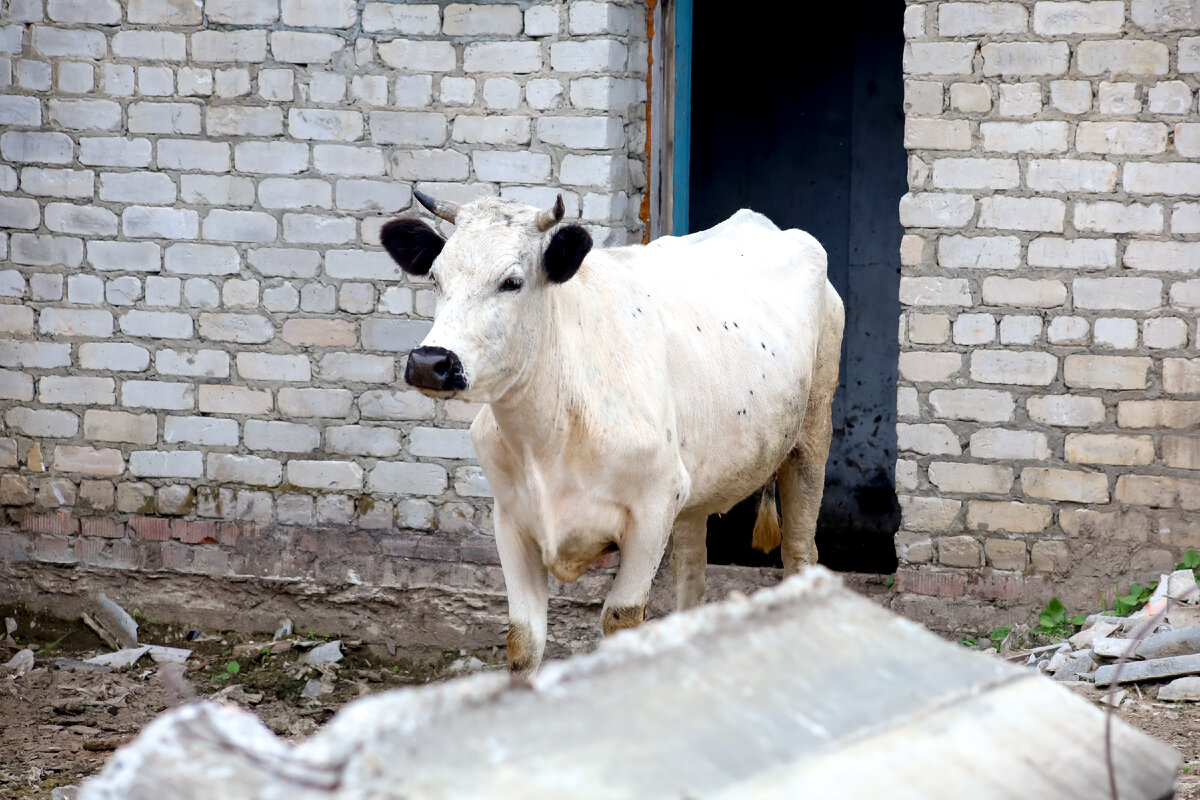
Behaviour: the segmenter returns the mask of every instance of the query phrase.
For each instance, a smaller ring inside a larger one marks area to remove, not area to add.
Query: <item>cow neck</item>
[[[577,317],[571,311],[577,302],[578,287],[573,282],[548,288],[542,317],[535,326],[547,334],[538,338],[538,346],[530,352],[530,358],[521,374],[500,399],[492,402],[493,414],[502,433],[512,441],[533,442],[551,449],[561,448],[571,436],[573,427],[579,424],[582,418],[580,411],[585,401],[583,387],[577,384],[579,379],[576,371],[570,369],[571,360],[579,357],[580,341],[570,341],[571,330],[564,328],[565,319]]]

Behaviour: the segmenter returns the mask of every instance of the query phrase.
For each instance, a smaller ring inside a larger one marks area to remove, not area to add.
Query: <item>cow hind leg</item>
[[[825,471],[832,435],[832,402],[837,385],[841,338],[840,321],[837,326],[827,325],[818,348],[817,365],[802,427],[795,447],[784,461],[776,475],[782,513],[782,531],[781,554],[786,574],[793,574],[805,566],[816,563],[818,556],[815,540],[816,524],[824,488]]]
[[[677,611],[697,606],[702,602],[705,591],[705,573],[707,562],[706,536],[707,532],[707,515],[697,514],[678,517],[672,531],[671,564]]]

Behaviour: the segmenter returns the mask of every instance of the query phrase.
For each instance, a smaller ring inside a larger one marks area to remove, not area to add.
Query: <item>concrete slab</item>
[[[847,591],[831,573],[817,567],[750,598],[697,608],[610,638],[594,654],[547,664],[529,684],[513,685],[506,673],[485,673],[434,686],[385,693],[350,704],[312,739],[295,747],[280,741],[248,713],[210,703],[185,706],[161,717],[111,759],[100,776],[83,786],[82,800],[195,799],[327,800],[374,797],[405,798],[658,798],[887,797],[891,800],[955,798],[1094,798],[1107,793],[1102,712],[1040,675],[951,644]],[[1172,749],[1119,722],[1114,723],[1115,775],[1124,800],[1157,800],[1170,794],[1179,757]]]

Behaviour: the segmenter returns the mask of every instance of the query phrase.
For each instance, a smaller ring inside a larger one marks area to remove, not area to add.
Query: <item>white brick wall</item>
[[[896,549],[907,568],[1001,569],[1009,573],[1055,571],[1055,591],[1069,595],[1080,578],[1063,570],[1112,537],[1133,541],[1124,561],[1105,564],[1106,574],[1154,575],[1196,540],[1174,517],[1152,522],[1159,539],[1141,539],[1121,527],[1114,504],[1141,506],[1150,516],[1174,505],[1200,464],[1194,430],[1200,417],[1196,314],[1200,301],[1200,208],[1200,133],[1197,97],[1200,46],[1187,5],[1137,1],[1039,2],[910,2],[905,16],[906,144],[909,151],[909,192],[899,203],[899,218],[907,229],[902,248],[899,460],[896,481],[904,518]],[[1003,540],[985,532],[1006,530]]]
[[[195,2],[28,0],[0,7],[0,80],[7,79],[0,110],[0,410],[7,432],[1,505],[16,508],[40,496],[33,454],[41,452],[68,505],[86,494],[92,513],[115,512],[112,498],[126,498],[122,511],[250,518],[260,522],[352,522],[361,492],[379,496],[363,526],[429,529],[445,504],[483,510],[489,495],[465,429],[472,416],[405,390],[399,377],[404,355],[429,329],[434,293],[407,280],[378,246],[378,227],[392,215],[428,216],[412,204],[413,185],[456,201],[487,193],[550,205],[558,191],[602,245],[641,241],[645,173],[645,63],[628,63],[645,50],[645,8],[628,2],[442,4],[343,0],[199,0]]]

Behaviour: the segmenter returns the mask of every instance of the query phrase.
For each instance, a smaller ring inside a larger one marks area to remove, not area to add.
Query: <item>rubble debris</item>
[[[134,665],[141,657],[149,652],[150,646],[144,645],[139,647],[127,648],[103,654],[84,660],[85,663],[108,667],[114,669],[125,669]]]
[[[1108,637],[1121,627],[1115,623],[1102,620],[1098,620],[1089,627],[1083,629],[1068,639],[1071,646],[1076,649],[1091,648],[1096,639]]]
[[[1183,701],[1200,702],[1200,676],[1187,676],[1178,678],[1160,687],[1157,694],[1157,699],[1164,702],[1172,702]]]
[[[275,632],[273,637],[273,641],[277,641],[293,635],[293,621],[289,618],[284,618],[279,627]]]
[[[33,668],[35,661],[34,654],[31,649],[23,649],[17,653],[3,665],[6,672],[13,677],[21,677]]]
[[[307,680],[301,694],[301,698],[314,698],[319,697],[332,691],[332,687],[324,680],[316,678],[311,678]]]
[[[184,663],[192,655],[193,651],[189,649],[169,647],[158,645],[149,645],[147,651],[155,663]]]
[[[531,680],[515,685],[507,673],[488,671],[435,685],[382,693],[353,702],[308,740],[292,745],[232,704],[194,702],[164,714],[112,757],[101,774],[83,785],[83,800],[161,796],[166,786],[175,800],[266,797],[312,800],[367,796],[520,798],[611,797],[783,798],[811,795],[933,800],[969,796],[1006,797],[1052,797],[1070,800],[1107,796],[1110,773],[1104,751],[1106,714],[1065,688],[1001,660],[949,643],[848,591],[827,569],[811,568],[741,602],[721,602],[682,612],[607,638],[593,654],[545,664]],[[1171,795],[1180,758],[1170,747],[1112,720],[1112,773],[1122,800],[1153,800]]]
[[[52,790],[51,800],[77,800],[79,790],[79,786],[75,785],[56,787]]]
[[[1125,662],[1121,664],[1120,675],[1117,674],[1118,664],[1101,666],[1096,672],[1096,685],[1107,685],[1113,682],[1128,683],[1200,673],[1200,654],[1189,655],[1133,662]]]
[[[90,663],[79,659],[64,657],[55,658],[55,666],[59,669],[71,669],[78,668],[102,672],[112,671],[109,667]]]
[[[104,593],[99,593],[93,615],[93,619],[115,639],[121,648],[132,648],[138,646],[138,626],[134,618],[120,606],[108,598]]]
[[[341,650],[341,639],[323,643],[315,647],[303,656],[301,662],[307,664],[332,664],[341,661],[343,657]]]
[[[1153,634],[1142,641],[1135,651],[1136,655],[1142,658],[1151,659],[1200,653],[1200,625],[1185,628],[1165,631]]]
[[[1134,639],[1102,637],[1093,640],[1091,649],[1099,656],[1109,658],[1134,657]]]

